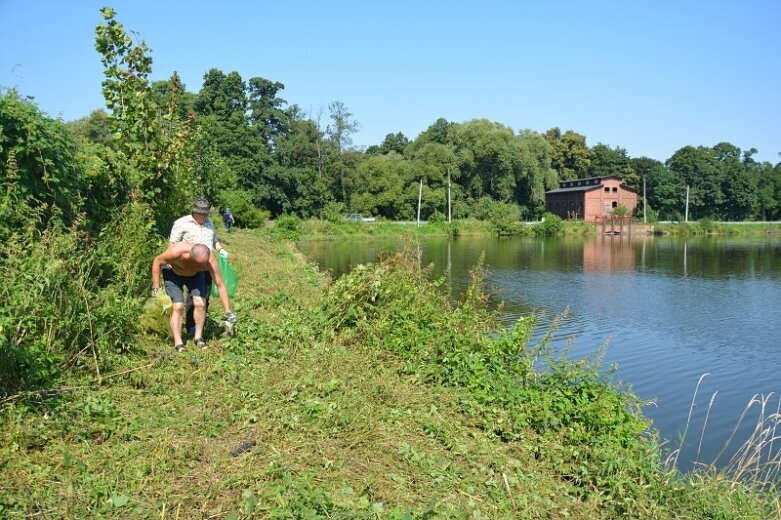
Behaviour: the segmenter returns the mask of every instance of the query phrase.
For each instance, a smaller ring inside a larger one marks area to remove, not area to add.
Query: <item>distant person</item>
[[[223,218],[227,232],[228,233],[232,232],[231,231],[231,225],[235,223],[234,217],[228,208],[226,208],[224,214],[223,213]]]
[[[214,225],[209,216],[211,206],[207,198],[199,197],[193,203],[190,214],[177,219],[173,224],[169,240],[169,247],[181,242],[206,245],[210,251],[218,251],[222,256],[227,257],[228,253],[223,247],[216,235]],[[186,311],[185,326],[188,334],[194,335],[195,329],[193,299],[188,295],[185,307]],[[212,281],[211,275],[207,271],[205,299],[206,309],[208,312],[210,290]]]
[[[171,298],[173,303],[173,311],[169,319],[175,349],[179,352],[184,351],[181,328],[184,305],[183,291],[186,287],[193,300],[195,328],[194,339],[196,346],[202,349],[208,348],[203,336],[206,313],[206,297],[207,291],[206,274],[209,274],[216,284],[224,310],[224,321],[235,325],[236,317],[231,310],[231,304],[227,290],[217,265],[216,259],[205,244],[194,244],[181,242],[169,247],[161,254],[154,258],[152,265],[152,292],[155,297],[160,290],[160,278],[161,272],[166,292]]]

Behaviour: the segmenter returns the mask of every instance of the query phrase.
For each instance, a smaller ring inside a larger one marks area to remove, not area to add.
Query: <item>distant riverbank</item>
[[[719,222],[703,219],[697,222],[681,223],[672,222],[644,223],[638,220],[622,224],[617,223],[595,224],[582,221],[549,219],[543,221],[500,223],[483,220],[469,219],[454,220],[449,223],[443,220],[423,222],[397,222],[382,220],[371,222],[333,221],[318,219],[300,219],[296,217],[284,216],[269,223],[266,231],[272,235],[293,240],[326,240],[350,237],[379,237],[460,236],[590,236],[603,234],[646,235],[692,236],[715,235],[742,236],[760,236],[772,234],[781,234],[781,222]]]

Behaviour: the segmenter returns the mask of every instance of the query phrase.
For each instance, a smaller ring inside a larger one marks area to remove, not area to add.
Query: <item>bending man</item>
[[[182,352],[184,348],[181,332],[184,306],[183,290],[185,286],[193,297],[195,329],[194,339],[197,347],[206,348],[207,344],[203,337],[203,331],[206,315],[205,295],[208,288],[206,284],[206,274],[210,274],[218,289],[220,298],[225,311],[224,320],[233,323],[237,320],[231,309],[230,299],[215,258],[205,244],[182,243],[173,244],[164,252],[156,257],[152,263],[152,276],[153,296],[160,290],[160,276],[161,270],[166,291],[173,301],[173,310],[169,322],[176,350]]]

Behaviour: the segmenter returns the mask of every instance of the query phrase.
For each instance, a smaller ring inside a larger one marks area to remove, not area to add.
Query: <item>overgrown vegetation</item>
[[[504,333],[486,307],[479,268],[464,302],[447,301],[407,254],[361,268],[331,284],[288,243],[323,225],[338,233],[381,232],[389,223],[367,226],[335,218],[346,206],[361,160],[347,148],[353,123],[345,106],[333,104],[327,140],[313,122],[281,109],[280,84],[254,77],[249,83],[250,125],[245,125],[247,104],[225,104],[224,88],[241,97],[247,88],[237,75],[211,71],[198,98],[187,94],[175,75],[168,82],[150,84],[151,59],[143,42],[135,42],[107,8],[95,42],[105,67],[104,91],[110,112],[66,127],[14,92],[0,93],[0,299],[0,517],[127,518],[173,517],[380,518],[524,517],[763,518],[780,513],[776,495],[721,474],[685,476],[664,469],[635,397],[603,376],[598,358],[575,361],[553,355],[546,346],[527,344],[533,321],[523,320]],[[169,224],[201,192],[227,206],[247,228],[266,220],[257,202],[279,217],[274,226],[222,237],[244,282],[234,306],[241,319],[238,339],[219,339],[210,321],[211,350],[178,357],[164,338],[143,335],[137,326],[152,256],[163,248]],[[478,202],[491,215],[486,222],[464,220],[449,225],[431,209],[430,232],[514,231],[519,216],[535,213],[548,172],[545,139],[530,132],[518,137],[500,125],[477,122],[457,127],[447,124],[431,127],[416,154],[420,164],[452,165],[448,134],[486,153],[460,156],[475,205],[485,190],[499,190],[501,202]],[[502,156],[505,177],[483,185],[485,165]],[[561,222],[550,217],[528,232],[559,233]],[[240,132],[252,135],[240,153],[229,152]],[[536,203],[523,208],[510,200],[520,195]],[[301,220],[321,211],[326,220]]]
[[[0,493],[0,512],[11,519],[32,516],[135,518],[157,517],[278,518],[288,517],[415,518],[491,517],[658,518],[767,518],[779,512],[773,498],[722,476],[686,476],[664,469],[634,397],[602,376],[598,352],[592,359],[573,361],[527,342],[534,321],[526,318],[504,333],[486,307],[479,268],[464,302],[447,302],[410,255],[395,255],[376,265],[364,266],[331,283],[284,241],[266,241],[261,234],[239,231],[227,238],[232,260],[242,279],[242,290],[234,305],[242,318],[237,339],[212,341],[211,350],[177,356],[162,338],[135,336],[133,348],[101,378],[68,378],[57,393],[12,395],[1,404],[0,467],[6,481]],[[235,457],[230,454],[244,444],[248,451]]]

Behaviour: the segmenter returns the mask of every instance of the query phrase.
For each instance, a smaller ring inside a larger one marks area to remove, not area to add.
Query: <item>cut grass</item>
[[[241,278],[235,308],[240,320],[237,339],[211,339],[209,352],[197,351],[191,343],[183,356],[158,337],[139,337],[139,354],[128,356],[114,374],[104,374],[102,385],[86,379],[68,382],[75,389],[37,403],[28,398],[4,403],[0,439],[0,516],[11,518],[319,518],[608,518],[605,500],[598,492],[582,495],[545,454],[561,448],[532,432],[515,442],[501,442],[464,409],[465,394],[461,390],[425,383],[395,355],[331,333],[319,312],[329,280],[286,242],[267,241],[257,233],[237,231],[223,241]],[[663,474],[668,481],[650,482],[647,495],[632,498],[637,518],[697,518],[719,512],[723,518],[764,518],[772,506],[718,479],[687,480],[672,472]],[[230,453],[249,440],[256,444],[238,457]],[[210,312],[220,315],[219,303]]]

